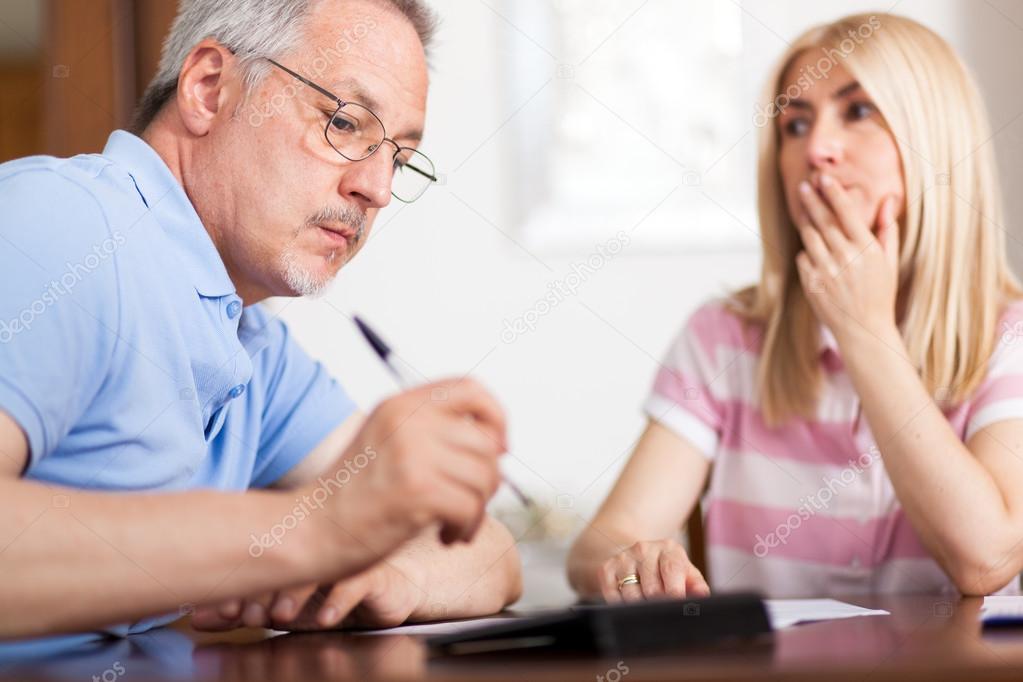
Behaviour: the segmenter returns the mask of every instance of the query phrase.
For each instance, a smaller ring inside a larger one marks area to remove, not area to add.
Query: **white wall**
[[[347,319],[355,311],[375,324],[413,368],[432,378],[471,372],[500,396],[510,415],[512,453],[505,470],[544,503],[566,507],[559,527],[565,536],[573,532],[572,521],[589,515],[611,485],[643,423],[639,409],[665,346],[687,313],[706,298],[754,279],[760,261],[758,252],[706,253],[655,253],[626,250],[582,286],[578,295],[539,320],[536,331],[509,344],[501,342],[503,320],[521,315],[546,293],[548,282],[564,277],[591,249],[572,254],[535,254],[555,271],[551,273],[512,241],[516,236],[506,121],[522,103],[509,100],[500,80],[502,52],[510,41],[526,39],[480,1],[434,0],[444,19],[436,47],[425,151],[434,158],[447,180],[414,205],[389,208],[381,217],[364,251],[344,270],[333,290],[322,300],[277,302],[301,343],[343,381],[360,403],[369,407],[395,388]],[[998,120],[1004,123],[1023,110],[1020,88],[1021,34],[985,3],[948,0],[902,0],[894,10],[922,20],[950,39],[979,68]],[[855,11],[876,9],[875,3],[829,0],[810,2],[746,2],[745,39],[752,49],[774,56],[807,25]],[[532,570],[527,589],[530,603],[565,597],[558,555],[536,555],[526,547],[529,565],[550,567],[543,576]],[[1023,126],[1019,120],[1003,139],[1016,150],[1015,158],[1002,159],[1016,187],[1023,178],[1019,160]],[[1020,3],[995,4],[1023,24]],[[497,509],[514,509],[512,498],[504,492],[494,503]],[[751,72],[751,84],[764,76]],[[1015,197],[1016,214],[1023,208]]]
[[[507,102],[497,76],[502,67],[498,50],[506,25],[481,2],[436,2],[444,18],[435,55],[427,138],[422,147],[448,175],[445,184],[431,189],[419,202],[402,208],[391,207],[380,219],[364,251],[344,270],[332,292],[324,300],[287,302],[283,313],[304,345],[341,377],[363,404],[370,405],[394,388],[344,315],[357,311],[379,327],[414,368],[433,378],[472,370],[500,396],[510,412],[513,453],[525,466],[509,462],[508,471],[528,489],[551,502],[558,493],[578,494],[626,451],[643,423],[638,410],[661,353],[686,312],[707,296],[748,280],[760,261],[758,253],[708,255],[623,253],[581,287],[579,299],[606,320],[610,327],[577,302],[569,300],[540,320],[536,331],[508,345],[501,340],[504,319],[520,316],[547,292],[548,281],[563,277],[592,250],[586,247],[575,254],[536,254],[555,271],[550,272],[511,241],[519,238],[510,217],[507,148],[501,125],[518,103]],[[602,492],[613,479],[613,469],[590,490]]]

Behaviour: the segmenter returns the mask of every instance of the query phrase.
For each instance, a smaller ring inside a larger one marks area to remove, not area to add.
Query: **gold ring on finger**
[[[619,592],[624,586],[629,585],[638,585],[640,582],[639,576],[634,573],[625,576],[619,580],[618,585]]]

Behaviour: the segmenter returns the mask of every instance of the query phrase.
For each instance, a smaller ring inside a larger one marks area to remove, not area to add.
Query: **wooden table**
[[[665,655],[612,659],[575,655],[504,654],[462,658],[431,658],[420,640],[407,635],[359,636],[337,633],[306,633],[269,637],[265,630],[245,630],[219,634],[198,633],[185,628],[168,628],[122,640],[82,646],[16,663],[0,662],[0,680],[51,679],[103,680],[107,682],[200,678],[258,682],[262,680],[289,681],[396,679],[462,680],[469,679],[634,682],[650,680],[900,680],[1023,680],[1023,630],[982,631],[978,618],[981,599],[950,600],[932,596],[844,597],[855,605],[890,610],[891,616],[871,616],[797,626],[754,641],[676,651]]]

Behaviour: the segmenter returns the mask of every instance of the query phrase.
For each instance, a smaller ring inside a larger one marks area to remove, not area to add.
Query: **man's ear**
[[[202,136],[208,133],[216,117],[222,112],[232,93],[234,85],[232,77],[236,72],[234,55],[217,41],[207,38],[194,46],[186,57],[179,74],[176,96],[176,104],[182,123],[193,135]]]

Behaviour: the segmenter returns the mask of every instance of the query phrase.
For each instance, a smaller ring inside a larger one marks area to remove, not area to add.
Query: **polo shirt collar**
[[[236,291],[221,257],[183,188],[159,154],[142,139],[126,131],[116,129],[108,139],[102,154],[124,168],[132,178],[140,195],[157,222],[165,231],[177,248],[186,274],[193,283],[197,292],[203,296],[212,298],[230,295]]]

